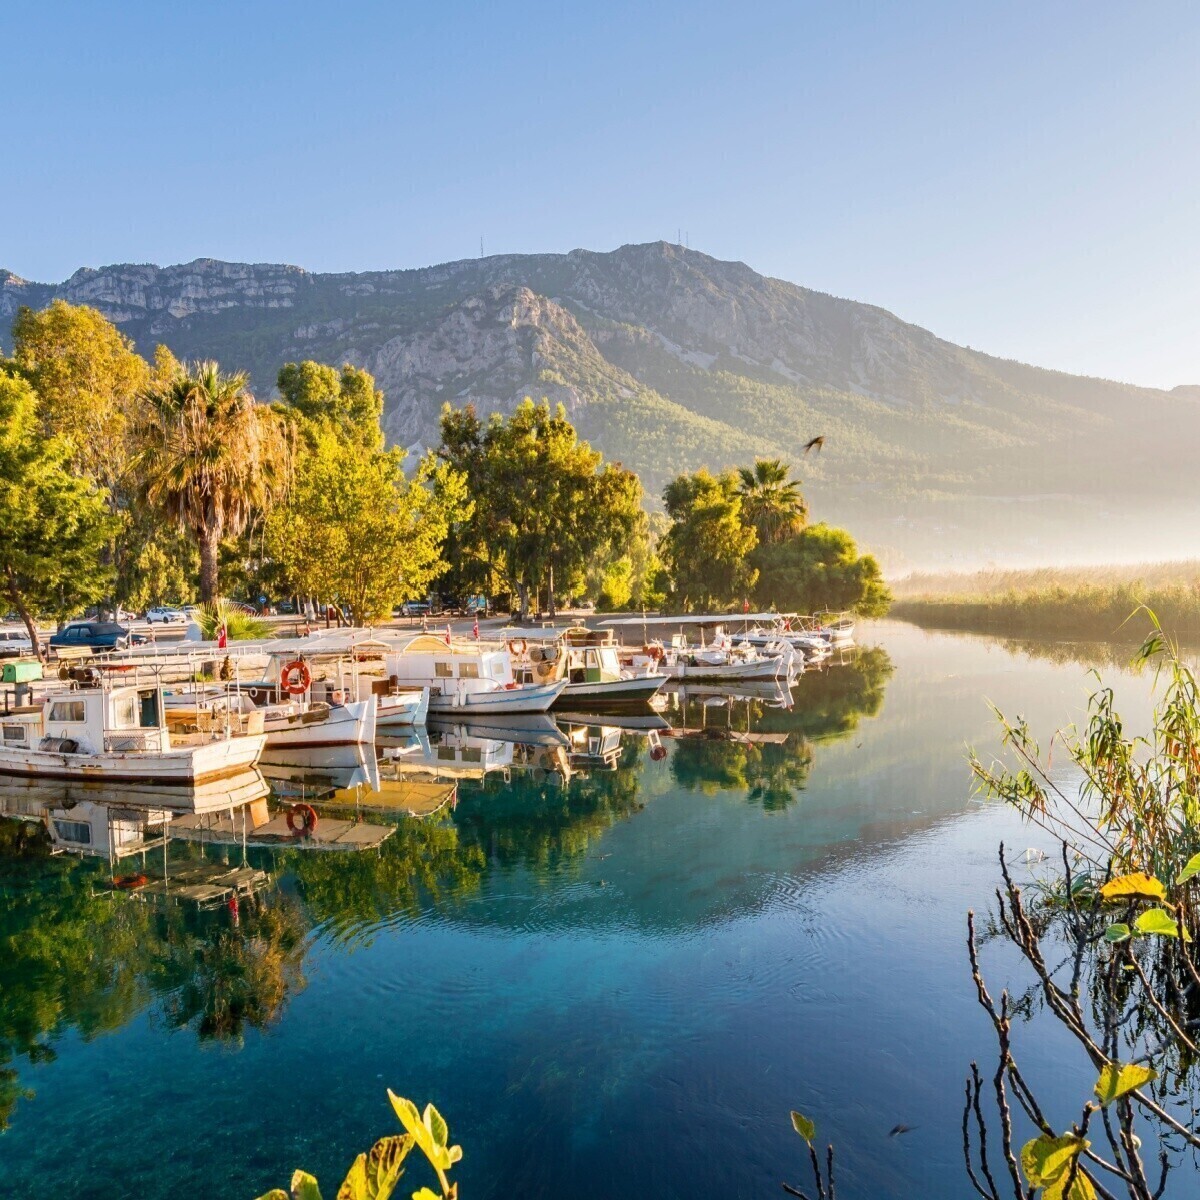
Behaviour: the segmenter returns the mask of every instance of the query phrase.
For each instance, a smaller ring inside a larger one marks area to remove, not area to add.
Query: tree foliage
[[[76,474],[71,463],[71,446],[62,439],[43,436],[38,399],[28,380],[0,369],[0,586],[8,603],[20,614],[36,649],[39,645],[35,617],[42,615],[68,616],[104,594],[112,574],[101,558],[113,527],[104,492],[87,477]]]
[[[442,550],[450,522],[469,512],[464,479],[448,464],[428,458],[421,465],[413,482],[404,479],[402,450],[370,450],[339,435],[331,426],[316,430],[311,448],[302,455],[290,501],[274,510],[268,520],[265,541],[299,591],[348,604],[357,622],[368,622],[390,614],[395,603],[422,594],[445,567]]]
[[[552,611],[556,593],[581,587],[586,570],[598,557],[619,557],[642,519],[640,481],[619,464],[605,463],[601,454],[579,438],[562,405],[552,412],[547,402],[535,405],[528,397],[508,419],[496,413],[485,426],[471,408],[443,410],[441,457],[461,472],[476,506],[470,519],[455,525],[451,561],[460,579],[489,583],[496,576],[519,594],[522,613],[528,610],[531,593],[546,586]]]
[[[800,481],[789,479],[790,467],[778,459],[757,459],[753,467],[739,467],[739,490],[742,497],[744,518],[755,528],[760,545],[774,544],[802,529],[807,517],[807,507],[800,489]]]
[[[345,363],[340,371],[327,365],[308,360],[302,362],[285,364],[278,373],[277,384],[284,404],[312,427],[327,425],[349,440],[372,449],[380,448],[383,443],[380,421],[383,413],[384,394],[376,388],[374,377],[364,370]]]
[[[218,594],[218,552],[223,536],[243,532],[256,513],[283,494],[290,465],[290,446],[273,411],[256,404],[243,373],[224,374],[215,362],[198,362],[189,369],[180,367],[153,383],[145,392],[147,411],[137,430],[141,447],[139,458],[145,498],[195,538],[200,554],[200,599],[211,602]]]
[[[35,389],[40,399],[39,419],[45,435],[60,438],[68,445],[72,466],[111,490],[120,480],[129,459],[128,437],[142,391],[150,378],[150,368],[134,349],[131,341],[96,309],[56,300],[41,312],[21,307],[13,324],[13,361]]]
[[[747,560],[759,537],[754,528],[745,521],[739,474],[730,470],[716,477],[703,468],[694,474],[678,476],[664,491],[665,506],[672,523],[660,542],[660,554],[673,583],[672,606],[684,610],[726,607],[747,594],[756,581],[757,573]]]
[[[860,555],[853,539],[847,531],[821,523],[806,528],[784,541],[758,547],[750,558],[758,570],[758,581],[754,593],[755,600],[761,607],[772,606],[779,609],[808,612],[852,610],[865,617],[883,616],[887,611],[891,598],[877,562],[872,555]]]

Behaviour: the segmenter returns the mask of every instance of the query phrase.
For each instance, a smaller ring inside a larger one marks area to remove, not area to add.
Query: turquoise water
[[[160,913],[96,891],[108,868],[39,856],[4,826],[0,978],[0,1196],[254,1198],[304,1165],[332,1196],[351,1157],[394,1126],[384,1088],[439,1105],[466,1154],[457,1172],[461,1197],[761,1197],[808,1178],[787,1111],[802,1109],[839,1148],[839,1197],[965,1196],[959,1132],[961,1084],[971,1059],[990,1060],[994,1045],[970,986],[963,945],[966,908],[987,909],[997,878],[997,843],[1020,849],[1047,843],[1005,811],[971,799],[964,748],[997,745],[986,697],[1046,734],[1079,714],[1089,685],[1084,666],[966,636],[942,636],[884,622],[867,631],[865,656],[798,683],[791,712],[758,704],[692,703],[666,714],[673,724],[787,736],[749,744],[722,736],[663,739],[667,756],[653,760],[645,736],[624,733],[616,771],[577,771],[567,784],[515,771],[461,784],[457,809],[421,823],[406,820],[378,854],[255,853],[277,884],[231,928],[229,914]],[[1037,1020],[1017,1032],[1047,1103],[1075,1114],[1092,1081],[1086,1063]],[[1133,720],[1147,714],[1149,681],[1108,669]],[[996,944],[986,948],[986,967],[999,989],[1015,966]],[[427,1179],[414,1166],[397,1193],[406,1196]],[[900,1138],[886,1135],[900,1121],[916,1128]]]

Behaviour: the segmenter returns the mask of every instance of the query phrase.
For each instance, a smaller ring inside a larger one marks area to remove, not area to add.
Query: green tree
[[[747,595],[758,577],[748,558],[758,541],[754,527],[745,523],[739,475],[731,470],[716,477],[704,468],[692,475],[681,475],[667,485],[663,498],[671,524],[659,542],[659,553],[674,585],[673,606],[682,609],[724,607]]]
[[[760,545],[774,544],[799,531],[804,526],[807,516],[807,509],[798,481],[789,479],[790,467],[778,459],[757,459],[753,468],[739,467],[739,491],[742,497],[744,519],[755,527]]]
[[[135,351],[132,342],[96,309],[56,300],[41,312],[22,306],[13,324],[13,361],[38,394],[40,423],[47,436],[62,438],[69,447],[72,466],[111,491],[120,481],[130,461],[129,432],[151,369]]]
[[[267,519],[266,540],[268,548],[301,592],[335,599],[349,605],[357,622],[366,622],[390,614],[395,603],[421,594],[446,567],[442,552],[449,523],[469,509],[464,478],[450,466],[429,456],[410,483],[403,475],[403,450],[369,450],[340,436],[330,427],[315,432],[312,448],[302,455],[290,501],[274,510]]]
[[[284,493],[291,457],[289,444],[273,411],[255,404],[243,373],[224,374],[215,362],[198,362],[188,369],[179,366],[145,391],[147,410],[138,430],[140,445],[139,461],[145,498],[195,538],[200,554],[200,600],[211,601],[218,596],[218,553],[223,536],[243,532],[255,514]]]
[[[38,398],[27,380],[9,371],[0,370],[0,586],[8,603],[19,613],[37,653],[41,653],[35,617],[48,614],[65,617],[104,595],[112,572],[101,560],[113,526],[103,490],[97,488],[90,478],[76,474],[71,465],[71,445],[56,437],[45,437],[40,425]]]
[[[380,424],[385,396],[376,387],[374,378],[366,371],[345,363],[340,371],[327,365],[307,360],[299,363],[287,363],[278,372],[277,385],[286,406],[314,425],[329,424],[349,440],[373,449],[382,448],[383,438]]]
[[[863,617],[883,616],[892,600],[877,562],[872,555],[860,554],[853,539],[847,531],[821,523],[806,528],[785,541],[759,547],[750,558],[758,570],[758,581],[753,594],[760,605],[807,612],[853,610]]]
[[[579,439],[561,404],[553,414],[547,402],[535,405],[528,397],[508,419],[495,413],[485,427],[472,410],[443,410],[441,457],[462,473],[476,505],[471,519],[454,528],[452,560],[461,575],[490,580],[496,574],[518,593],[522,615],[529,610],[531,594],[545,585],[553,613],[557,588],[581,586],[586,570],[597,557],[620,558],[641,518],[641,482],[619,464],[605,464],[601,454]]]

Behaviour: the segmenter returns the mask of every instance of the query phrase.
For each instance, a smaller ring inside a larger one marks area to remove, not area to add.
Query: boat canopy
[[[800,614],[792,612],[734,613],[706,615],[684,615],[674,616],[650,615],[635,617],[609,618],[598,623],[610,626],[638,626],[650,624],[691,625],[718,624],[734,624],[772,622],[796,618]]]

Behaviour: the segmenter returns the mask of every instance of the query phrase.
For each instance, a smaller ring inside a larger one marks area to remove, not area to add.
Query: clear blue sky
[[[1191,2],[827,3],[399,3],[116,0],[74,3],[0,5],[3,105],[0,264],[28,278],[57,281],[81,265],[214,258],[292,262],[317,271],[414,266],[487,253],[612,247],[685,233],[693,247],[820,290],[880,304],[957,342],[1048,366],[1165,386],[1200,381],[1200,8]]]

